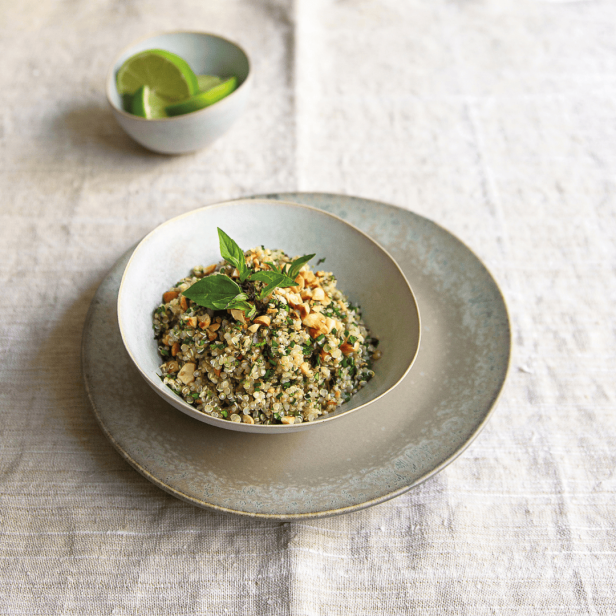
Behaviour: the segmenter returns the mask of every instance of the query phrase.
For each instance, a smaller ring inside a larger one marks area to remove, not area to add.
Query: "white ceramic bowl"
[[[228,202],[195,210],[172,219],[157,227],[138,244],[124,272],[118,296],[118,321],[124,344],[132,360],[148,384],[162,397],[179,410],[201,421],[232,430],[261,433],[285,433],[313,428],[341,418],[382,397],[400,382],[411,367],[419,348],[420,324],[418,308],[412,291],[402,271],[386,251],[362,232],[335,216],[308,206],[264,199],[248,199]],[[162,363],[152,331],[152,312],[160,305],[162,294],[178,280],[188,275],[192,267],[221,261],[217,228],[221,228],[245,250],[259,245],[282,249],[291,256],[313,253],[327,261],[323,267],[337,275],[339,289],[352,301],[360,304],[364,322],[379,339],[382,356],[374,365],[375,376],[346,403],[333,413],[316,421],[290,425],[252,425],[215,418],[200,412],[185,402],[161,382],[159,368]]]
[[[114,61],[109,71],[106,82],[106,93],[115,118],[123,129],[136,141],[148,149],[164,154],[176,154],[192,152],[207,146],[227,131],[245,109],[251,87],[250,61],[245,51],[236,44],[216,35],[200,32],[172,32],[154,35],[134,43],[125,49]],[[163,119],[147,119],[139,117],[125,111],[116,87],[116,75],[125,60],[135,54],[148,49],[163,49],[174,53],[186,60],[196,74],[212,74],[222,76],[236,75],[239,87],[232,93],[212,106],[187,114]]]

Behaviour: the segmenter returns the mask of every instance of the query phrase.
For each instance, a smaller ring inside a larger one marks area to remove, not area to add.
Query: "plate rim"
[[[502,381],[485,414],[468,438],[449,456],[424,475],[409,484],[377,497],[360,503],[314,512],[275,514],[241,510],[207,502],[183,493],[156,477],[130,456],[120,445],[102,421],[91,391],[86,374],[86,352],[88,327],[94,311],[98,292],[118,263],[136,247],[137,243],[120,256],[101,281],[90,305],[84,323],[81,344],[81,359],[82,375],[87,395],[98,423],[113,446],[128,463],[143,476],[162,490],[181,500],[204,509],[233,514],[256,519],[283,520],[315,519],[355,512],[387,501],[401,495],[434,476],[458,458],[475,440],[490,419],[503,392],[511,367],[513,340],[510,315],[505,296],[498,282],[477,254],[464,242],[445,228],[425,216],[399,206],[371,199],[335,193],[308,191],[297,191],[252,195],[241,199],[260,199],[291,200],[295,197],[308,196],[356,201],[400,211],[413,215],[435,226],[465,248],[478,262],[492,281],[503,306],[507,333],[507,356]],[[238,199],[230,199],[211,205],[222,204]],[[322,209],[317,206],[303,204],[316,209]]]

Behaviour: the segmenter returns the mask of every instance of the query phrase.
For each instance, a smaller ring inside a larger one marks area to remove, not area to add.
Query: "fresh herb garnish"
[[[277,286],[281,288],[295,286],[295,278],[302,266],[315,256],[314,254],[300,257],[290,264],[279,269],[272,263],[268,263],[273,270],[267,271],[254,272],[247,266],[244,253],[234,240],[227,235],[222,229],[218,229],[221,256],[239,272],[240,284],[249,281],[266,283],[258,299],[263,301]],[[248,301],[248,296],[237,283],[225,274],[218,273],[202,278],[185,291],[183,295],[200,306],[214,310],[237,309],[246,313],[250,320],[256,312],[256,307]]]
[[[249,281],[257,281],[264,282],[266,286],[263,289],[259,298],[261,300],[268,296],[276,287],[291,287],[296,285],[296,281],[285,274],[275,271],[260,271],[249,275]]]
[[[320,258],[317,262],[317,266],[324,262],[325,262],[326,258]]]
[[[221,256],[238,270],[240,275],[240,281],[244,282],[250,272],[246,265],[244,253],[234,240],[231,239],[222,229],[218,228],[219,239]]]
[[[183,293],[184,296],[201,306],[214,310],[237,309],[250,312],[249,317],[256,312],[256,307],[246,301],[248,297],[241,289],[240,286],[227,276],[223,274],[214,274],[203,278],[199,280]]]

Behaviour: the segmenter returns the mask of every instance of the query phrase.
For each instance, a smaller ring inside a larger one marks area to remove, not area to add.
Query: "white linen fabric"
[[[0,614],[244,614],[305,616],[355,614],[549,615],[616,614],[616,396],[615,325],[616,5],[610,1],[562,2],[531,0],[213,0],[209,2],[146,0],[26,0],[0,4],[0,306]],[[80,370],[80,338],[87,308],[100,281],[118,257],[156,224],[200,205],[233,198],[283,190],[345,193],[392,203],[433,219],[457,235],[483,259],[501,285],[511,311],[514,347],[511,371],[496,412],[480,436],[462,456],[425,484],[389,502],[347,516],[282,524],[214,513],[193,507],[160,491],[125,463],[99,429],[84,391]],[[122,47],[149,33],[176,29],[208,30],[240,42],[252,56],[255,82],[250,108],[226,136],[206,150],[176,158],[149,153],[131,141],[115,123],[103,95],[107,67]]]

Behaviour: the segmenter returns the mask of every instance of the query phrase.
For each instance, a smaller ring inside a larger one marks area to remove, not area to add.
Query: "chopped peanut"
[[[177,342],[175,342],[172,347],[171,352],[172,356],[174,356],[174,357],[179,353],[180,347],[179,343]]]
[[[167,373],[174,373],[178,371],[179,369],[179,365],[177,361],[173,360],[171,360],[165,364],[165,366]]]
[[[353,346],[346,342],[343,342],[339,347],[342,352],[345,356],[347,356],[353,353],[354,349],[353,350]]]
[[[182,295],[180,299],[180,305],[185,312],[188,308],[188,306],[187,299]]]
[[[217,332],[221,325],[219,322],[214,322],[216,323],[212,323],[208,328],[209,333],[210,332]]]
[[[316,277],[315,278],[315,274],[312,271],[308,270],[306,271],[302,271],[301,274],[305,281],[306,285],[310,285],[310,283],[314,282]]]
[[[302,300],[299,294],[295,293],[288,293],[287,296],[287,301],[290,306],[296,308],[302,304]]]
[[[232,317],[243,324],[245,324],[246,323],[244,311],[237,309],[232,309],[230,310]]]
[[[197,366],[193,363],[186,363],[180,370],[178,374],[178,379],[182,381],[183,383],[187,385],[196,380],[193,374]]]
[[[186,322],[190,327],[195,328],[197,325],[197,317],[192,316],[187,319]]]
[[[303,324],[311,329],[311,336],[313,329],[317,331],[317,336],[323,334],[327,334],[330,330],[328,326],[327,318],[318,312],[312,312],[302,319]]]
[[[253,418],[249,415],[243,415],[242,419],[244,423],[251,424],[251,425],[255,423]]]
[[[215,271],[216,267],[216,264],[214,264],[204,268],[204,274],[207,275],[208,275]]]
[[[199,327],[203,329],[207,329],[210,325],[211,321],[211,317],[207,314],[203,316],[198,318],[199,320]]]
[[[324,300],[326,296],[326,295],[322,288],[320,287],[315,287],[312,293],[312,298],[314,301],[318,301],[320,302]]]
[[[271,323],[271,318],[266,315],[260,315],[254,319],[253,323],[262,325],[266,327],[269,327]]]
[[[175,291],[169,291],[163,294],[163,301],[164,303],[168,303],[172,300],[178,297],[179,293]]]
[[[310,306],[309,304],[303,303],[298,308],[300,318],[302,319],[307,316],[310,312],[311,311]]]
[[[306,315],[302,320],[303,324],[308,327],[315,328],[319,327],[324,321],[325,323],[325,318],[321,314],[316,312],[311,313]]]
[[[256,323],[248,327],[248,330],[253,333],[256,333],[260,327],[260,323]]]
[[[295,285],[297,286],[288,287],[289,291],[293,293],[300,293],[302,289],[304,289],[305,285],[305,281],[303,277],[303,276],[299,275],[294,279],[297,284]]]
[[[283,416],[281,419],[281,423],[285,424],[290,425],[294,424],[295,420],[296,419],[292,416]]]

